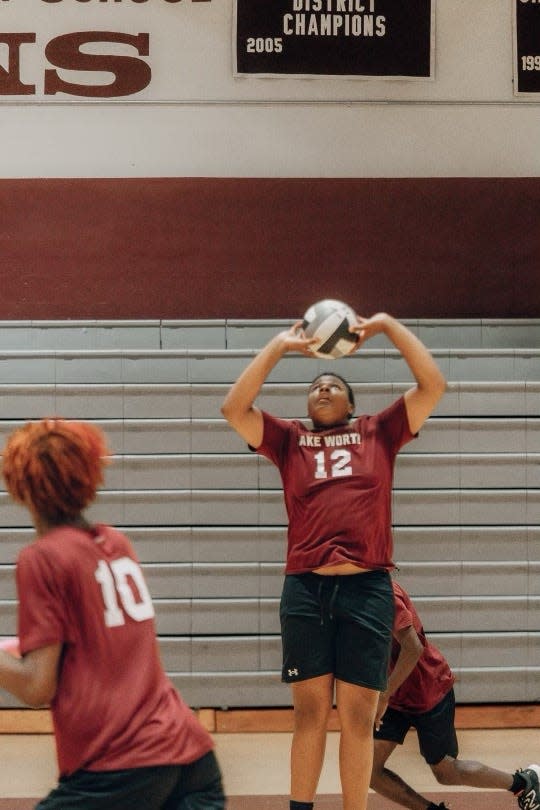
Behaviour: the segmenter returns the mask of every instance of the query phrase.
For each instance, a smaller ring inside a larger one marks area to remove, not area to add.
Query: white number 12
[[[154,617],[154,610],[150,594],[140,568],[136,562],[127,556],[110,561],[109,564],[101,559],[94,575],[101,588],[105,608],[104,615],[106,627],[116,627],[125,624],[124,612],[136,621],[140,622]],[[130,578],[137,591],[139,598],[137,600],[128,580]],[[122,609],[119,604],[120,599]]]
[[[331,464],[330,469],[331,477],[340,477],[347,476],[352,474],[351,457],[351,453],[347,450],[342,449],[334,450],[330,455]],[[316,465],[315,478],[320,479],[327,478],[326,460],[324,450],[315,454]]]

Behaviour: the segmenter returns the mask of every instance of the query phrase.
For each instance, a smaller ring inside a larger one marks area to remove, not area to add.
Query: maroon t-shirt
[[[79,769],[102,771],[193,762],[213,748],[212,739],[180,697],[163,671],[157,646],[153,606],[139,565],[129,540],[119,531],[100,525],[94,533],[69,527],[61,527],[51,531],[19,552],[16,571],[19,603],[18,631],[22,654],[56,643],[63,644],[57,691],[51,705],[60,775],[68,775]]]
[[[392,482],[396,454],[402,446],[413,438],[409,427],[404,400],[402,396],[386,410],[372,416],[361,416],[344,425],[326,430],[307,429],[300,421],[278,419],[263,411],[264,427],[263,442],[256,450],[277,465],[281,475],[289,524],[286,573],[303,573],[319,567],[349,562],[365,568],[391,569],[393,549],[391,521]]]
[[[410,675],[389,699],[389,706],[399,711],[417,714],[428,711],[438,704],[450,690],[454,684],[455,678],[446,660],[440,651],[427,639],[420,619],[409,596],[397,582],[393,581],[394,598],[395,604],[394,633],[412,626],[416,632],[424,648],[423,653]],[[400,645],[393,637],[390,670],[391,671],[400,652]]]

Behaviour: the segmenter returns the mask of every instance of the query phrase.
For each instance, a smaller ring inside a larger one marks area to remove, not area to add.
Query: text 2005
[[[249,37],[246,41],[246,53],[282,53],[283,49],[282,37]]]

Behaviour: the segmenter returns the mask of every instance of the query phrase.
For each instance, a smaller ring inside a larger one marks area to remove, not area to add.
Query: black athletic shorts
[[[57,788],[53,789],[46,798],[37,804],[34,810],[224,810],[225,801],[220,770],[215,756],[212,751],[194,762],[186,765],[156,766],[123,770],[94,772],[81,770],[68,777],[61,779]]]
[[[309,573],[286,576],[281,599],[280,612],[283,652],[282,681],[292,683],[331,673],[336,679],[381,691],[385,689],[391,644],[394,609],[394,600],[390,577],[387,571],[378,570],[358,574],[331,576]]]
[[[402,744],[409,729],[413,726],[417,731],[421,755],[429,765],[437,765],[446,755],[456,758],[458,754],[458,743],[455,728],[455,700],[454,691],[452,688],[447,694],[435,707],[428,711],[420,714],[407,713],[395,710],[390,707],[386,710],[379,730],[374,733],[375,739],[387,740]]]

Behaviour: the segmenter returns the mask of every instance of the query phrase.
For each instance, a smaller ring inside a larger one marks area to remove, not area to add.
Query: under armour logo
[[[298,676],[299,674],[297,667],[292,669],[288,669],[288,675],[289,677]]]

